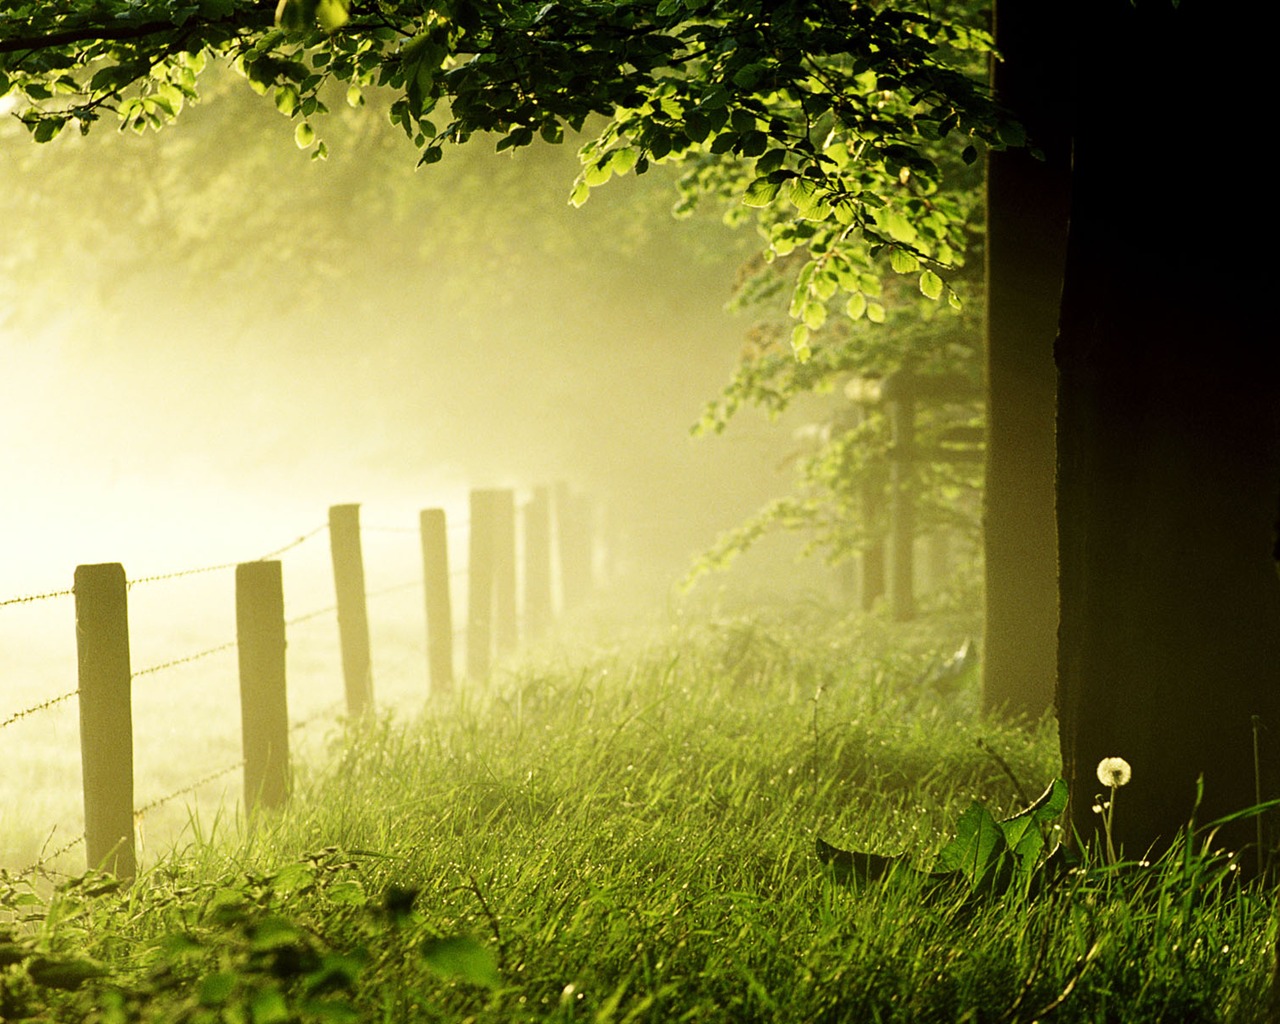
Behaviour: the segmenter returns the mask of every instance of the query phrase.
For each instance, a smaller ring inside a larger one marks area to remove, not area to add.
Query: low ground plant
[[[1275,932],[1270,893],[1235,882],[1230,863],[1195,835],[1153,866],[1073,862],[1049,873],[1062,797],[1051,728],[1013,729],[980,717],[973,675],[939,667],[964,639],[963,624],[942,622],[908,631],[869,619],[839,621],[818,615],[723,617],[685,625],[640,644],[597,645],[590,656],[550,653],[430,707],[409,724],[380,719],[334,732],[325,761],[299,767],[295,799],[285,812],[244,823],[194,821],[189,841],[127,886],[102,876],[0,883],[0,1018],[102,1022],[570,1022],[1109,1022],[1255,1022],[1262,1019]]]

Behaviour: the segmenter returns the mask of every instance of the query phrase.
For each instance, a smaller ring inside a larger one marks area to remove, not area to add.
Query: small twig
[[[1077,969],[1060,994],[1042,1009],[1032,1016],[1037,1023],[1064,1003],[1096,956],[1100,949],[1101,941],[1095,941],[1083,958]]]
[[[474,875],[469,875],[469,884],[468,888],[477,898],[485,915],[489,921],[499,952],[500,966],[506,966],[506,949],[497,917],[491,909]]]
[[[976,746],[994,760],[997,765],[1011,781],[1021,801],[1023,806],[1028,806],[1033,802],[1017,776],[1003,757],[982,739],[978,737]]]

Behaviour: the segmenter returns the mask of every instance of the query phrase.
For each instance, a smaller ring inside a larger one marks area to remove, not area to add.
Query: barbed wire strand
[[[127,581],[127,587],[131,588],[140,585],[197,575],[221,571],[234,568],[238,563],[230,562],[171,572],[141,577]]]
[[[135,822],[139,821],[149,812],[181,796],[193,793],[201,787],[243,768],[246,762],[242,759],[235,764],[224,767],[164,796],[155,799],[134,810],[133,814]]]
[[[325,717],[335,716],[338,711],[343,707],[345,701],[338,701],[332,703],[304,718],[290,724],[289,731],[294,732],[302,729]]]
[[[137,678],[202,659],[224,651],[238,648],[238,641],[232,640],[198,652],[137,670],[132,673],[132,678]]]
[[[38,860],[17,872],[13,877],[18,878],[23,878],[38,872],[42,872],[45,864],[67,853],[85,841],[86,835],[82,834],[48,855],[42,853]],[[52,831],[48,839],[52,839]]]
[[[285,624],[286,628],[307,621],[318,618],[325,615],[336,613],[337,609],[337,605],[331,605],[326,607],[307,612],[286,620]]]
[[[284,546],[259,557],[256,561],[264,561],[272,559],[297,547],[318,534],[328,529],[328,523],[324,523],[299,536]]]
[[[368,599],[375,598],[402,591],[414,588],[422,589],[423,585],[423,581],[419,580],[415,580],[385,587],[378,590],[366,592],[365,597]]]
[[[28,716],[47,709],[78,695],[79,690],[77,689],[51,698],[13,714],[8,718],[0,722],[0,730]]]
[[[0,600],[0,607],[41,601],[73,595],[74,591],[70,589],[18,596]]]

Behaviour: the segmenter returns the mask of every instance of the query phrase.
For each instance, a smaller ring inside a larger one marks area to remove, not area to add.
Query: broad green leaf
[[[346,92],[346,101],[349,106],[353,108],[359,108],[365,104],[365,98],[359,85],[353,83],[348,88]]]
[[[590,188],[584,179],[580,178],[573,187],[570,195],[569,202],[576,208],[580,208],[588,200],[590,192]]]
[[[868,320],[874,323],[884,323],[886,319],[886,311],[883,305],[877,302],[869,302],[866,309],[866,315]]]
[[[830,207],[820,189],[812,180],[805,178],[797,178],[792,183],[789,197],[801,219],[822,220],[830,213]]]
[[[426,963],[437,973],[444,977],[460,980],[474,985],[495,988],[502,983],[495,958],[489,950],[474,940],[463,936],[430,939],[423,943],[421,951]]]
[[[811,350],[809,344],[810,330],[804,323],[796,325],[792,331],[790,341],[794,357],[800,362],[805,362],[811,357]]]
[[[997,876],[1008,850],[1003,830],[983,805],[974,801],[957,822],[957,834],[939,853],[936,870],[942,872],[961,871],[975,889],[995,885],[999,880]]]
[[[867,310],[868,306],[866,296],[860,292],[855,292],[850,297],[846,305],[846,313],[851,319],[856,320],[862,317]]]
[[[825,323],[828,312],[825,304],[819,301],[808,301],[803,308],[803,322],[812,331],[818,331]]]
[[[878,218],[878,221],[894,240],[910,244],[915,242],[918,236],[916,228],[900,213],[893,210],[883,212]]]
[[[742,200],[743,204],[750,207],[761,208],[766,207],[775,201],[780,191],[780,184],[763,177],[758,177],[748,185]]]
[[[349,0],[318,0],[315,13],[321,28],[328,33],[334,33],[349,21]]]
[[[954,309],[958,310],[962,309],[962,304],[960,298],[954,290],[948,289],[947,294],[948,304]]]
[[[291,1017],[287,1002],[283,994],[274,986],[254,993],[249,1006],[252,1024],[287,1024]]]
[[[612,176],[613,172],[611,162],[607,157],[586,166],[583,173],[586,184],[590,187],[595,187],[606,183]]]
[[[230,971],[208,974],[201,980],[197,993],[197,998],[200,1005],[207,1007],[215,1007],[224,1004],[235,988],[238,980],[236,973]]]
[[[36,985],[63,990],[74,990],[90,979],[102,977],[108,973],[102,965],[86,958],[72,957],[38,956],[27,964],[27,974]]]
[[[899,247],[894,247],[890,254],[890,263],[893,270],[900,274],[910,273],[919,269],[919,261],[915,255]]]
[[[301,121],[297,126],[295,130],[295,142],[299,149],[304,149],[310,146],[315,140],[315,131],[307,121]]]
[[[275,104],[278,110],[287,117],[291,117],[298,108],[300,98],[297,88],[290,82],[277,87],[275,91]]]
[[[635,166],[639,157],[638,151],[630,147],[624,147],[612,151],[610,158],[610,165],[615,175],[624,175],[630,172]]]
[[[934,271],[926,269],[920,276],[919,285],[920,291],[928,298],[936,301],[941,297],[944,285],[941,279]]]

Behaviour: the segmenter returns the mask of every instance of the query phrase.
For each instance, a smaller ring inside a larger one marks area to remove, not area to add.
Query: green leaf
[[[775,201],[780,191],[780,183],[770,181],[764,177],[758,177],[748,185],[743,196],[742,203],[747,206],[757,208],[767,207]]]
[[[810,330],[808,326],[802,323],[796,325],[792,331],[790,341],[794,357],[800,362],[807,362],[812,353],[809,344]]]
[[[224,1004],[235,988],[238,980],[237,975],[232,971],[214,973],[206,976],[202,979],[197,992],[197,998],[200,1005],[207,1007],[215,1007]]]
[[[276,988],[270,987],[255,993],[250,1002],[250,1013],[253,1024],[287,1024],[291,1017],[285,996]]]
[[[915,242],[918,234],[916,229],[900,212],[889,210],[879,216],[878,220],[894,240],[910,244]]]
[[[574,185],[569,198],[569,203],[576,208],[580,208],[588,200],[590,192],[590,188],[584,179],[580,178]]]
[[[868,320],[874,323],[884,323],[886,319],[886,310],[882,304],[875,302],[871,302],[867,304],[866,315]]]
[[[804,323],[811,331],[820,330],[825,323],[828,313],[826,305],[819,301],[810,301],[805,304],[802,315]]]
[[[346,24],[350,17],[349,6],[349,0],[317,0],[315,15],[322,29],[329,33],[333,33]]]
[[[308,147],[315,141],[315,131],[307,121],[301,121],[296,127],[294,136],[296,145],[302,150]]]
[[[901,274],[910,273],[919,269],[919,262],[916,256],[910,252],[895,246],[890,252],[890,265],[895,272]]]
[[[956,836],[940,851],[935,870],[939,872],[961,872],[967,879],[973,889],[996,887],[1001,880],[1001,869],[1008,865],[1002,863],[1009,851],[1003,830],[981,803],[973,802],[958,821]]]
[[[943,291],[943,281],[934,271],[926,269],[920,276],[919,285],[920,291],[928,298],[936,301],[941,298]]]
[[[850,297],[846,305],[846,313],[852,320],[856,320],[862,317],[867,310],[868,306],[866,296],[860,292],[855,292]]]
[[[960,298],[954,290],[948,288],[947,295],[948,304],[954,309],[958,310],[962,309],[962,304]]]
[[[501,984],[501,979],[494,956],[487,948],[470,938],[462,936],[429,939],[422,944],[421,951],[428,966],[443,977],[456,979],[479,986],[495,988]]]
[[[27,965],[27,973],[35,984],[45,987],[66,990],[74,990],[90,979],[102,977],[108,973],[102,965],[86,958],[70,957],[65,958],[38,956]]]
[[[36,125],[33,132],[33,140],[38,143],[47,143],[57,136],[66,124],[66,118],[54,117],[42,117]]]
[[[297,88],[290,82],[277,87],[275,94],[275,104],[278,110],[287,117],[291,117],[298,108],[300,98]]]

